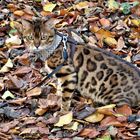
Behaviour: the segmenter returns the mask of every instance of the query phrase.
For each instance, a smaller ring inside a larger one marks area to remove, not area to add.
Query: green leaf
[[[130,9],[131,7],[130,3],[126,2],[121,4],[121,8],[120,8],[124,14],[129,14],[130,13]]]
[[[9,35],[12,35],[18,32],[16,29],[12,29],[9,31]]]
[[[114,0],[109,0],[108,3],[108,5],[109,9],[114,10],[120,9],[119,8],[119,3]]]
[[[41,0],[33,0],[36,2],[41,2]]]
[[[100,138],[95,139],[97,140],[112,140],[110,136],[111,135],[107,135],[103,136]]]
[[[130,3],[131,7],[134,7],[140,4],[140,2],[136,1],[134,2],[132,2]]]

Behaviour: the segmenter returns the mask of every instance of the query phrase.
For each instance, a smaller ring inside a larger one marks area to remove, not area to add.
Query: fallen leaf
[[[106,39],[105,37],[103,41],[108,45],[108,46],[112,48],[116,48],[117,46],[117,40],[116,42],[115,38],[110,37],[106,37]]]
[[[73,6],[75,7],[79,10],[85,9],[89,7],[89,2],[87,1],[82,1],[84,2],[80,2],[77,4]]]
[[[8,102],[12,104],[22,105],[27,99],[27,97],[23,97],[25,98],[20,98],[13,100],[12,100]]]
[[[52,12],[54,8],[55,8],[57,4],[54,4],[50,2],[51,3],[47,3],[47,4],[43,6],[43,10],[45,11]]]
[[[117,48],[114,50],[120,51],[125,47],[125,43],[123,37],[121,36],[118,40],[117,44]]]
[[[47,107],[52,108],[56,107],[55,108],[56,110],[58,106],[59,108],[61,105],[61,97],[54,94],[49,94],[47,97],[47,101],[46,99],[47,103]],[[42,107],[43,107],[43,106],[42,105]]]
[[[12,68],[13,68],[13,64],[10,58],[9,58],[6,63],[0,70],[1,73],[4,73],[9,71],[11,67]]]
[[[88,116],[92,114],[96,111],[96,109],[92,107],[86,107],[80,110],[81,111],[74,112],[74,116],[78,119],[83,119]],[[87,104],[87,103],[86,102],[86,104]]]
[[[20,17],[24,15],[24,12],[21,10],[16,10],[15,12],[14,10],[14,15],[19,16],[20,16]]]
[[[29,5],[25,5],[25,8],[22,10],[26,13],[31,15],[35,15],[34,14],[31,7]]]
[[[108,8],[114,11],[115,10],[119,9],[119,3],[114,0],[109,0],[108,3]]]
[[[109,126],[114,125],[112,126],[121,127],[125,125],[123,124],[117,120],[117,118],[113,116],[109,116],[105,118],[101,121],[101,126]]]
[[[33,134],[39,134],[37,133],[44,134],[49,134],[49,129],[46,127],[31,127],[29,128],[24,128],[23,131],[18,135],[24,135],[27,134],[25,135],[30,134],[32,135]]]
[[[19,121],[18,120],[14,120],[12,121],[11,121],[7,123],[0,123],[0,128],[2,128],[2,132],[7,132],[12,128],[17,127],[15,126],[19,124]]]
[[[26,54],[26,53],[22,55],[18,55],[15,59],[15,60],[19,61],[17,62],[23,65],[28,66],[30,65],[29,54]],[[30,69],[32,69],[31,66]],[[22,68],[21,66],[20,68]]]
[[[103,107],[98,107],[97,110],[99,111],[103,109],[112,109],[117,105],[115,104],[109,104],[111,105],[101,106]]]
[[[40,116],[44,114],[44,112],[45,114],[48,109],[42,108],[38,108],[35,112],[35,114]]]
[[[2,96],[2,100],[3,98],[4,100],[10,97],[11,98],[15,98],[15,97],[8,89],[7,92],[6,90]]]
[[[87,128],[83,129],[80,133],[79,136],[91,138],[95,138],[101,133],[94,128]]]
[[[127,105],[123,105],[122,107],[118,108],[116,108],[116,112],[120,114],[122,114],[126,116],[132,115],[132,109]]]
[[[118,132],[118,129],[116,127],[112,126],[111,125],[108,129],[110,135],[114,137],[115,137]]]
[[[109,20],[104,18],[103,18],[99,20],[102,26],[107,27],[109,27],[111,24]]]
[[[53,125],[56,126],[61,127],[70,123],[71,123],[71,122],[73,118],[73,114],[74,113],[71,112],[67,113],[67,114],[60,117],[58,122],[55,124]]]
[[[72,130],[76,131],[78,128],[79,123],[77,122],[71,122],[73,123],[69,126],[64,126],[64,129],[71,130]]]
[[[0,90],[1,92],[4,88],[4,83],[0,81]]]
[[[8,79],[11,81],[14,86],[13,88],[20,89],[24,86],[25,82],[21,79],[16,76],[14,76],[8,75]]]
[[[118,9],[119,9],[119,3],[114,0],[108,0],[108,5],[109,9],[110,9],[114,11]]]
[[[11,36],[11,37],[6,39],[5,44],[6,45],[9,47],[13,45],[20,45],[21,43],[21,38],[20,40],[19,36],[15,35],[16,36]]]
[[[15,4],[10,3],[6,6],[11,10],[9,11],[14,12],[16,9],[17,11],[17,8]]]
[[[95,139],[97,140],[112,140],[110,135],[105,135],[100,138]]]
[[[97,108],[97,112],[105,115],[114,115],[115,114],[114,110],[113,110],[116,105],[115,104],[112,104],[108,105],[100,107]]]
[[[41,94],[42,89],[40,87],[37,87],[33,88],[33,89],[26,92],[27,97],[37,96]]]
[[[103,39],[108,37],[113,38],[114,37],[113,33],[107,30],[101,29],[96,32],[95,33],[96,37],[99,39]]]
[[[32,69],[30,68],[32,67],[28,67],[24,66],[22,67],[18,67],[13,73],[13,74],[18,76],[22,76],[29,73],[29,71],[30,73]]]
[[[102,114],[97,112],[89,116],[84,119],[85,120],[88,122],[94,123],[99,122],[104,118],[104,114]]]
[[[73,32],[71,32],[73,39],[79,43],[84,43],[84,40],[77,34]]]
[[[131,19],[132,24],[136,26],[136,27],[140,27],[140,19]]]

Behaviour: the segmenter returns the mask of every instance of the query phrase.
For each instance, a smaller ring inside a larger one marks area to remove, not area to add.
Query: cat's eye
[[[40,38],[43,40],[47,40],[48,38],[48,36],[46,35],[44,35]]]
[[[29,40],[33,40],[33,36],[32,35],[28,35],[30,36],[27,36],[28,41]]]

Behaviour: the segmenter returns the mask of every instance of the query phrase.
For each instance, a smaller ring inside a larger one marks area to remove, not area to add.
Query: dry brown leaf
[[[22,67],[18,67],[13,73],[13,74],[18,76],[22,76],[30,72],[31,72],[32,68],[31,70],[31,67],[28,67],[24,66]]]
[[[26,92],[27,97],[37,96],[41,94],[42,89],[40,87],[36,87]]]
[[[22,10],[26,13],[31,15],[35,15],[34,14],[31,7],[27,5],[24,6],[26,7]]]
[[[21,17],[24,19],[32,20],[33,17],[34,16],[26,13]]]
[[[80,132],[79,136],[91,138],[95,138],[101,133],[94,128],[85,128],[85,130],[84,128],[82,132]]]
[[[0,123],[0,128],[3,128],[1,129],[2,131],[3,132],[7,132],[12,128],[17,127],[15,126],[19,124],[19,121],[18,120],[15,120],[11,121],[7,123]]]
[[[61,104],[61,97],[54,94],[49,94],[47,97],[47,99],[41,99],[39,100],[39,104],[41,108],[52,108],[56,109],[60,108]]]
[[[19,78],[16,76],[14,76],[8,75],[8,77],[11,82],[14,86],[13,88],[19,89],[23,87],[25,82],[20,78]]]
[[[16,10],[15,12],[14,10],[14,15],[19,16],[20,16],[20,17],[24,15],[24,11],[20,10]]]
[[[1,80],[0,82],[0,90],[1,92],[4,88],[4,84]]]
[[[107,117],[101,121],[101,126],[110,126],[112,125],[118,127],[126,126],[124,124],[118,121],[116,117],[112,116],[109,116]]]
[[[22,105],[27,99],[27,97],[23,97],[25,98],[20,98],[13,100],[12,100],[8,102],[12,104]]]
[[[7,6],[11,12],[15,12],[13,11],[17,10],[17,8],[15,4],[9,3]]]
[[[47,128],[43,127],[38,127],[34,126],[36,127],[25,128],[20,134],[20,135],[31,134],[39,134],[37,133],[44,134],[49,134],[49,129],[46,127]]]
[[[132,109],[127,105],[123,105],[122,107],[118,108],[116,108],[116,112],[120,114],[122,114],[126,116],[132,115]]]
[[[99,29],[101,30],[98,30],[95,34],[98,39],[103,39],[108,37],[113,38],[115,35],[111,32],[107,30],[103,29]]]
[[[92,33],[95,33],[99,31],[100,29],[96,23],[91,23],[93,24],[90,24],[89,28]]]
[[[48,109],[42,108],[38,108],[35,112],[35,114],[40,116],[44,114],[44,112],[45,114]]]
[[[105,18],[103,18],[99,20],[102,26],[107,27],[109,27],[111,24],[109,20]]]
[[[117,48],[115,50],[121,51],[123,47],[124,48],[125,47],[125,43],[122,36],[118,39],[117,46]]]

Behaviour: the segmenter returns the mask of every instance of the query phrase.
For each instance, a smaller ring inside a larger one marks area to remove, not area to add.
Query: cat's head
[[[55,32],[54,25],[55,27],[55,22],[53,18],[48,20],[47,20],[40,18],[36,18],[32,20],[33,21],[23,19],[21,20],[21,24],[18,24],[16,28],[21,32],[24,42],[27,47],[29,51],[40,50],[42,50],[46,48],[46,47],[51,45],[55,38]]]

